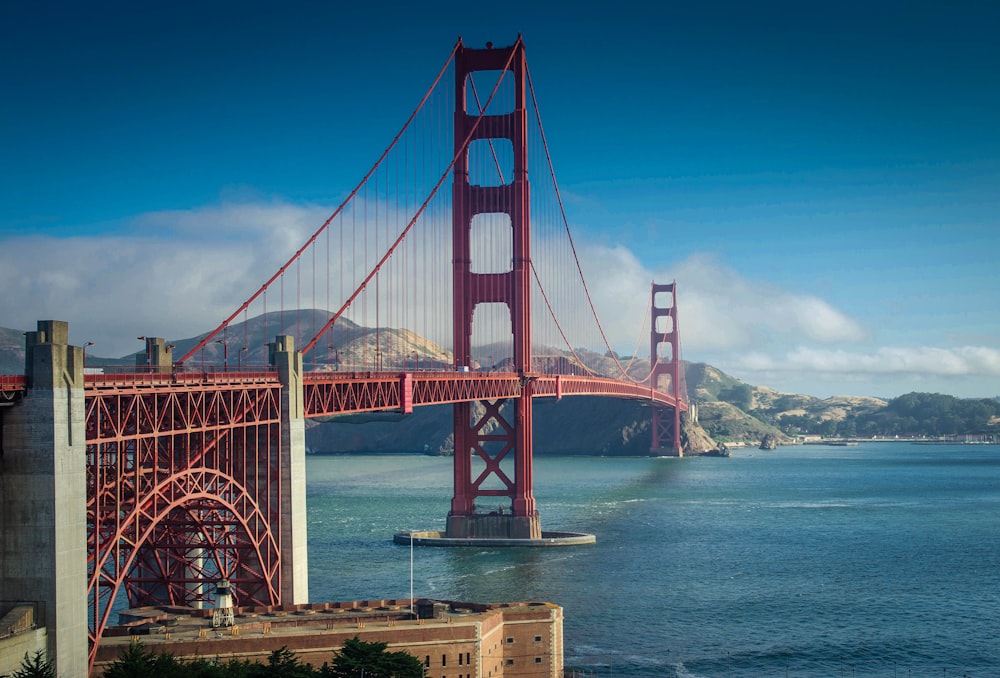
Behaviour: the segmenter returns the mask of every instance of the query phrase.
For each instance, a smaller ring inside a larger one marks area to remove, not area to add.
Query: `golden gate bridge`
[[[84,373],[85,347],[69,346],[67,323],[43,320],[26,337],[26,374],[0,376],[0,498],[7,509],[27,494],[42,510],[3,520],[4,535],[19,554],[6,553],[0,600],[42,599],[51,656],[60,668],[73,665],[75,652],[93,658],[118,596],[124,593],[130,606],[209,604],[216,580],[227,579],[240,606],[305,603],[308,597],[305,504],[305,419],[384,410],[411,413],[416,407],[451,404],[454,415],[454,489],[444,534],[451,539],[539,540],[544,536],[532,486],[533,399],[607,395],[651,402],[651,455],[682,455],[680,415],[687,408],[673,283],[653,285],[632,358],[620,360],[598,318],[569,227],[521,38],[511,47],[471,49],[459,40],[416,109],[361,181],[295,253],[219,326],[182,350],[158,337],[145,337],[134,368],[102,374]],[[476,500],[506,501],[501,519],[478,511]],[[650,337],[648,361],[637,356],[644,335]],[[267,364],[252,364],[249,356],[267,354]],[[40,556],[37,536],[49,537]]]

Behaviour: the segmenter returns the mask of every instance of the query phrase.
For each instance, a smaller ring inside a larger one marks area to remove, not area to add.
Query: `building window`
[[[443,667],[447,665],[446,663],[446,659],[447,659],[446,655],[442,655],[442,665]]]
[[[514,659],[507,659],[506,662],[507,665],[513,665],[514,663]]]
[[[458,665],[461,666],[463,665],[463,657],[462,653],[459,653],[458,656]]]
[[[537,634],[534,638],[534,642],[536,642],[537,643],[542,641],[542,636],[538,635]]]
[[[467,652],[465,656],[465,659],[467,664],[471,665],[470,653]]]
[[[542,662],[542,658],[540,657],[535,657],[534,660],[535,664],[541,664]]]
[[[514,637],[507,637],[506,639],[506,643],[509,644],[513,644],[515,641]]]
[[[425,667],[430,667],[430,656],[428,655],[429,656],[425,656],[425,661],[424,663]]]

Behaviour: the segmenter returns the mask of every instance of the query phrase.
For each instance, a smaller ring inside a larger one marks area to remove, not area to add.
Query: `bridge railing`
[[[223,366],[213,366],[202,369],[178,366],[161,368],[154,366],[115,366],[104,368],[99,372],[89,371],[84,375],[85,386],[94,387],[119,387],[189,385],[208,383],[216,384],[225,382],[244,383],[255,383],[274,382],[277,377],[276,368],[268,366],[258,366],[228,369]]]

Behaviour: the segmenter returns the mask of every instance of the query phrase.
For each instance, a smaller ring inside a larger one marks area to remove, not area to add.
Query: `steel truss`
[[[453,403],[491,399],[521,397],[522,381],[515,373],[416,373],[382,374],[350,373],[339,375],[329,372],[307,373],[304,379],[305,417],[314,417],[345,413],[355,413],[386,410],[412,411],[413,406]]]
[[[91,663],[100,637],[108,623],[118,590],[126,591],[129,606],[153,604],[194,605],[209,602],[216,580],[229,579],[240,605],[270,605],[280,602],[280,547],[282,490],[279,471],[281,422],[280,385],[277,380],[232,380],[198,384],[186,383],[151,384],[139,374],[134,385],[126,386],[119,377],[114,386],[89,386],[86,390],[88,587]]]

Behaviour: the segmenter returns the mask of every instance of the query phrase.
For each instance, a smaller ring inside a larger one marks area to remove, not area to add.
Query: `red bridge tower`
[[[681,383],[681,366],[679,352],[679,339],[677,322],[676,283],[658,284],[653,282],[651,294],[651,361],[650,389],[669,392],[674,398],[675,406],[670,409],[654,405],[652,409],[652,433],[651,454],[659,456],[683,456],[680,421]],[[661,294],[669,294],[669,305],[657,306],[657,297]],[[660,345],[667,345],[670,350],[669,359],[664,360],[660,355]],[[664,377],[669,379],[668,389],[662,383]]]
[[[453,177],[454,355],[456,370],[471,365],[472,322],[477,304],[502,302],[509,308],[513,342],[513,368],[522,378],[521,398],[454,404],[454,494],[447,522],[448,538],[503,538],[536,539],[541,537],[540,521],[532,491],[532,397],[533,387],[530,314],[529,186],[527,168],[526,66],[524,47],[520,37],[511,48],[469,49],[459,45],[456,55],[455,163]],[[497,273],[473,272],[472,250],[473,218],[481,214],[506,214],[510,219],[512,263],[509,271]],[[493,186],[470,183],[469,150],[473,141],[508,140],[513,148],[513,173],[510,181]],[[470,100],[471,75],[478,71],[493,71],[513,80],[514,103],[511,112],[481,116],[476,96]],[[490,497],[486,510],[477,511],[476,499]],[[493,498],[509,498],[509,507],[493,503]]]

